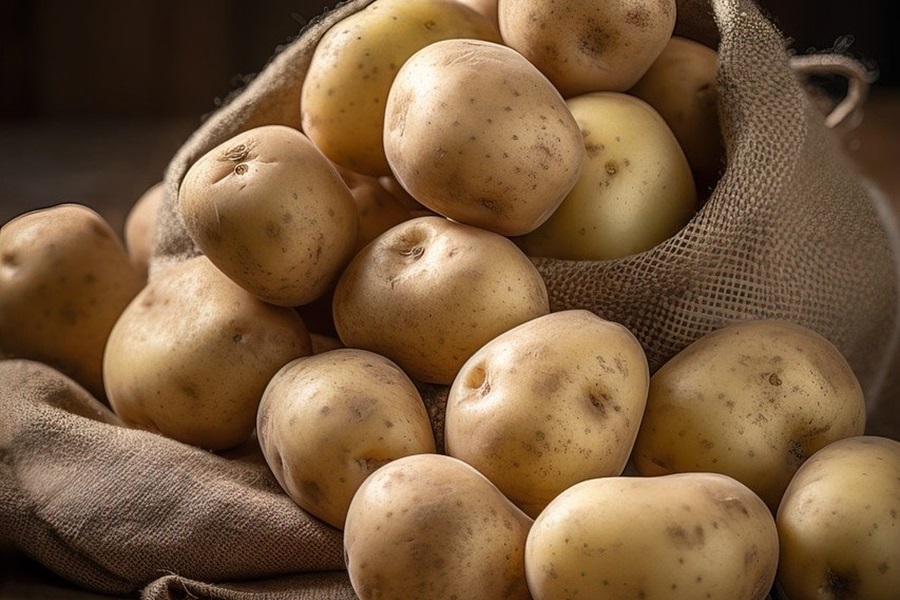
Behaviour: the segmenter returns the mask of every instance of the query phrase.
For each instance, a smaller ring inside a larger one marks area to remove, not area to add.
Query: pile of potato
[[[257,440],[273,475],[298,506],[344,532],[348,572],[359,598],[764,598],[775,585],[789,598],[895,598],[900,585],[900,442],[865,435],[865,407],[859,382],[830,341],[799,325],[773,320],[736,322],[696,341],[652,375],[640,343],[625,327],[583,310],[550,311],[546,287],[528,256],[599,260],[639,253],[674,235],[692,216],[721,169],[722,147],[715,111],[715,50],[674,36],[675,0],[620,0],[616,2],[378,0],[329,30],[317,47],[301,92],[302,128],[272,124],[242,132],[201,157],[185,175],[176,204],[200,254],[147,278],[147,264],[163,188],[156,186],[134,204],[121,241],[99,215],[80,205],[60,205],[14,218],[0,230],[0,354],[47,361],[106,401],[125,423],[216,452]],[[438,384],[449,388],[440,448],[418,384]]]

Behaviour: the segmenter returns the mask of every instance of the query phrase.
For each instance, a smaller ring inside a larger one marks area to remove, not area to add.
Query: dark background
[[[303,24],[335,2],[290,0],[85,0],[0,0],[0,118],[26,119],[84,115],[157,116],[201,114],[215,108],[215,103],[262,67],[277,47],[295,35]],[[896,0],[759,0],[761,5],[791,41],[792,48],[802,53],[810,49],[824,50],[852,39],[848,52],[880,70],[879,86],[897,86],[900,81],[895,33],[891,29],[899,23]]]

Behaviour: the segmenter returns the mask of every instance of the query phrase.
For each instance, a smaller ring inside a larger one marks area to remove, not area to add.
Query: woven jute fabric
[[[675,237],[640,255],[601,263],[534,259],[548,286],[553,309],[586,308],[629,327],[642,343],[654,370],[691,341],[731,320],[761,317],[784,318],[812,327],[834,342],[855,369],[871,402],[877,400],[897,331],[897,267],[888,230],[837,139],[791,66],[786,40],[751,0],[680,0],[676,33],[719,48],[718,91],[726,160],[720,181],[695,218]],[[306,514],[285,495],[255,451],[244,456],[212,454],[156,435],[123,427],[108,409],[68,378],[46,366],[23,360],[0,360],[0,542],[12,545],[72,582],[89,589],[116,594],[142,594],[145,598],[294,599],[355,599],[343,563],[340,533]],[[279,124],[300,128],[300,88],[316,43],[331,25],[373,1],[354,0],[340,5],[306,27],[293,42],[280,49],[245,88],[208,116],[172,159],[166,174],[166,191],[151,267],[151,279],[174,263],[199,253],[184,227],[175,202],[179,184],[190,165],[205,152],[238,133],[258,125]],[[439,440],[445,388],[423,386]]]

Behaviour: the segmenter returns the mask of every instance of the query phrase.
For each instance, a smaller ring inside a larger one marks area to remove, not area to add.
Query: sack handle
[[[844,97],[827,115],[825,121],[826,127],[835,128],[845,125],[852,127],[856,124],[868,95],[871,82],[871,74],[860,62],[845,55],[830,53],[822,54],[796,55],[790,57],[790,66],[797,72],[803,75],[837,75],[845,77],[848,83],[847,93]]]

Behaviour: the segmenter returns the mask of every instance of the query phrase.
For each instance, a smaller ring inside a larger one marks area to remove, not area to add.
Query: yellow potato
[[[486,343],[465,363],[450,388],[446,409],[444,437],[447,453],[474,466],[529,516],[535,517],[560,492],[581,480],[622,474],[628,460],[646,402],[650,376],[646,356],[638,340],[624,327],[582,309],[551,313],[519,325]]]
[[[263,394],[257,414],[257,435],[266,460],[276,478],[288,495],[305,510],[335,527],[343,529],[350,501],[361,483],[378,468],[397,458],[414,454],[434,453],[436,449],[429,416],[418,390],[405,373],[391,361],[379,355],[360,349],[339,349],[291,361],[275,374]]]
[[[789,484],[778,510],[776,519],[781,549],[777,583],[790,600],[837,599],[895,600],[900,592],[900,526],[897,521],[900,510],[900,441],[874,436],[856,436],[831,443],[813,454],[799,469]]]
[[[566,2],[548,2],[544,0],[498,0],[499,27],[505,44],[518,51],[539,68],[566,97],[597,91],[626,91],[643,75],[663,49],[673,32],[676,19],[676,0],[620,0],[599,2],[595,0],[570,0]]]
[[[201,255],[169,267],[147,285],[124,310],[110,333],[103,360],[104,380],[111,407],[130,426],[156,432],[176,440],[211,450],[233,448],[245,442],[254,430],[258,405],[268,382],[280,368],[293,359],[310,354],[311,346],[309,335],[300,317],[291,309],[265,303],[238,286]]]
[[[683,150],[699,185],[705,193],[714,186],[724,165],[724,146],[718,117],[717,68],[717,51],[696,41],[676,36],[671,39],[651,67],[629,92],[650,104],[668,124]]]
[[[76,204],[60,204],[16,216],[0,228],[0,356],[30,359],[46,363],[72,378],[99,399],[105,399],[102,376],[103,353],[107,337],[123,310],[145,284],[143,274],[132,262],[123,243],[103,217],[88,207]]]
[[[451,219],[505,235],[519,235],[535,229],[549,217],[578,179],[585,156],[580,130],[559,93],[543,75],[517,52],[498,43],[458,39],[436,42],[414,53],[400,69],[391,87],[385,110],[384,149],[394,176],[413,197],[428,208]]]
[[[351,170],[365,175],[378,176],[390,174],[382,143],[385,103],[393,78],[403,64],[414,52],[435,41],[453,38],[474,38],[500,41],[499,31],[491,21],[474,10],[454,0],[378,0],[336,24],[322,37],[315,49],[303,84],[300,98],[302,129],[331,160]]]
[[[158,182],[145,191],[132,206],[127,215],[124,227],[124,242],[129,255],[135,265],[146,281],[149,270],[150,259],[154,248],[158,214],[164,200],[165,190],[165,182]]]
[[[766,319],[734,322],[702,337],[668,361],[652,376],[648,401],[634,450],[634,463],[641,474],[650,476],[676,472],[709,471],[730,475],[755,491],[774,513],[791,478],[805,460],[823,446],[843,438],[862,434],[865,427],[865,404],[860,384],[847,362],[832,343],[811,329],[785,321]]]
[[[532,520],[508,500],[478,471],[459,460],[440,454],[421,454],[397,459],[377,470],[364,481],[351,502],[344,532],[345,555],[351,583],[360,600],[451,598],[471,600],[530,600],[524,573],[524,546]]]
[[[560,598],[656,598],[695,600],[763,600],[771,588],[778,559],[778,539],[774,519],[764,503],[745,486],[727,476],[710,473],[687,473],[652,478],[630,477],[605,477],[578,483],[557,496],[535,520],[526,543],[525,567],[528,583],[534,600],[554,600]]]
[[[342,274],[335,289],[333,304],[334,323],[339,337],[346,346],[366,349],[389,357],[413,378],[427,383],[450,384],[465,361],[486,342],[508,329],[549,312],[549,301],[545,284],[532,262],[508,239],[498,234],[438,217],[421,217],[399,224],[377,238],[357,254]]]
[[[187,230],[198,247],[221,271],[250,292],[265,301],[280,306],[295,306],[309,303],[324,294],[335,281],[355,250],[358,232],[358,214],[351,192],[331,162],[299,130],[279,125],[268,125],[242,132],[209,151],[190,167],[179,189],[178,206]]]
[[[648,250],[669,238],[683,228],[696,212],[697,198],[693,176],[683,152],[669,127],[653,108],[635,96],[614,92],[599,92],[568,99],[568,106],[580,126],[586,151],[585,167],[578,181],[555,212],[540,228],[516,240],[528,255],[576,260],[604,260],[620,258]]]

